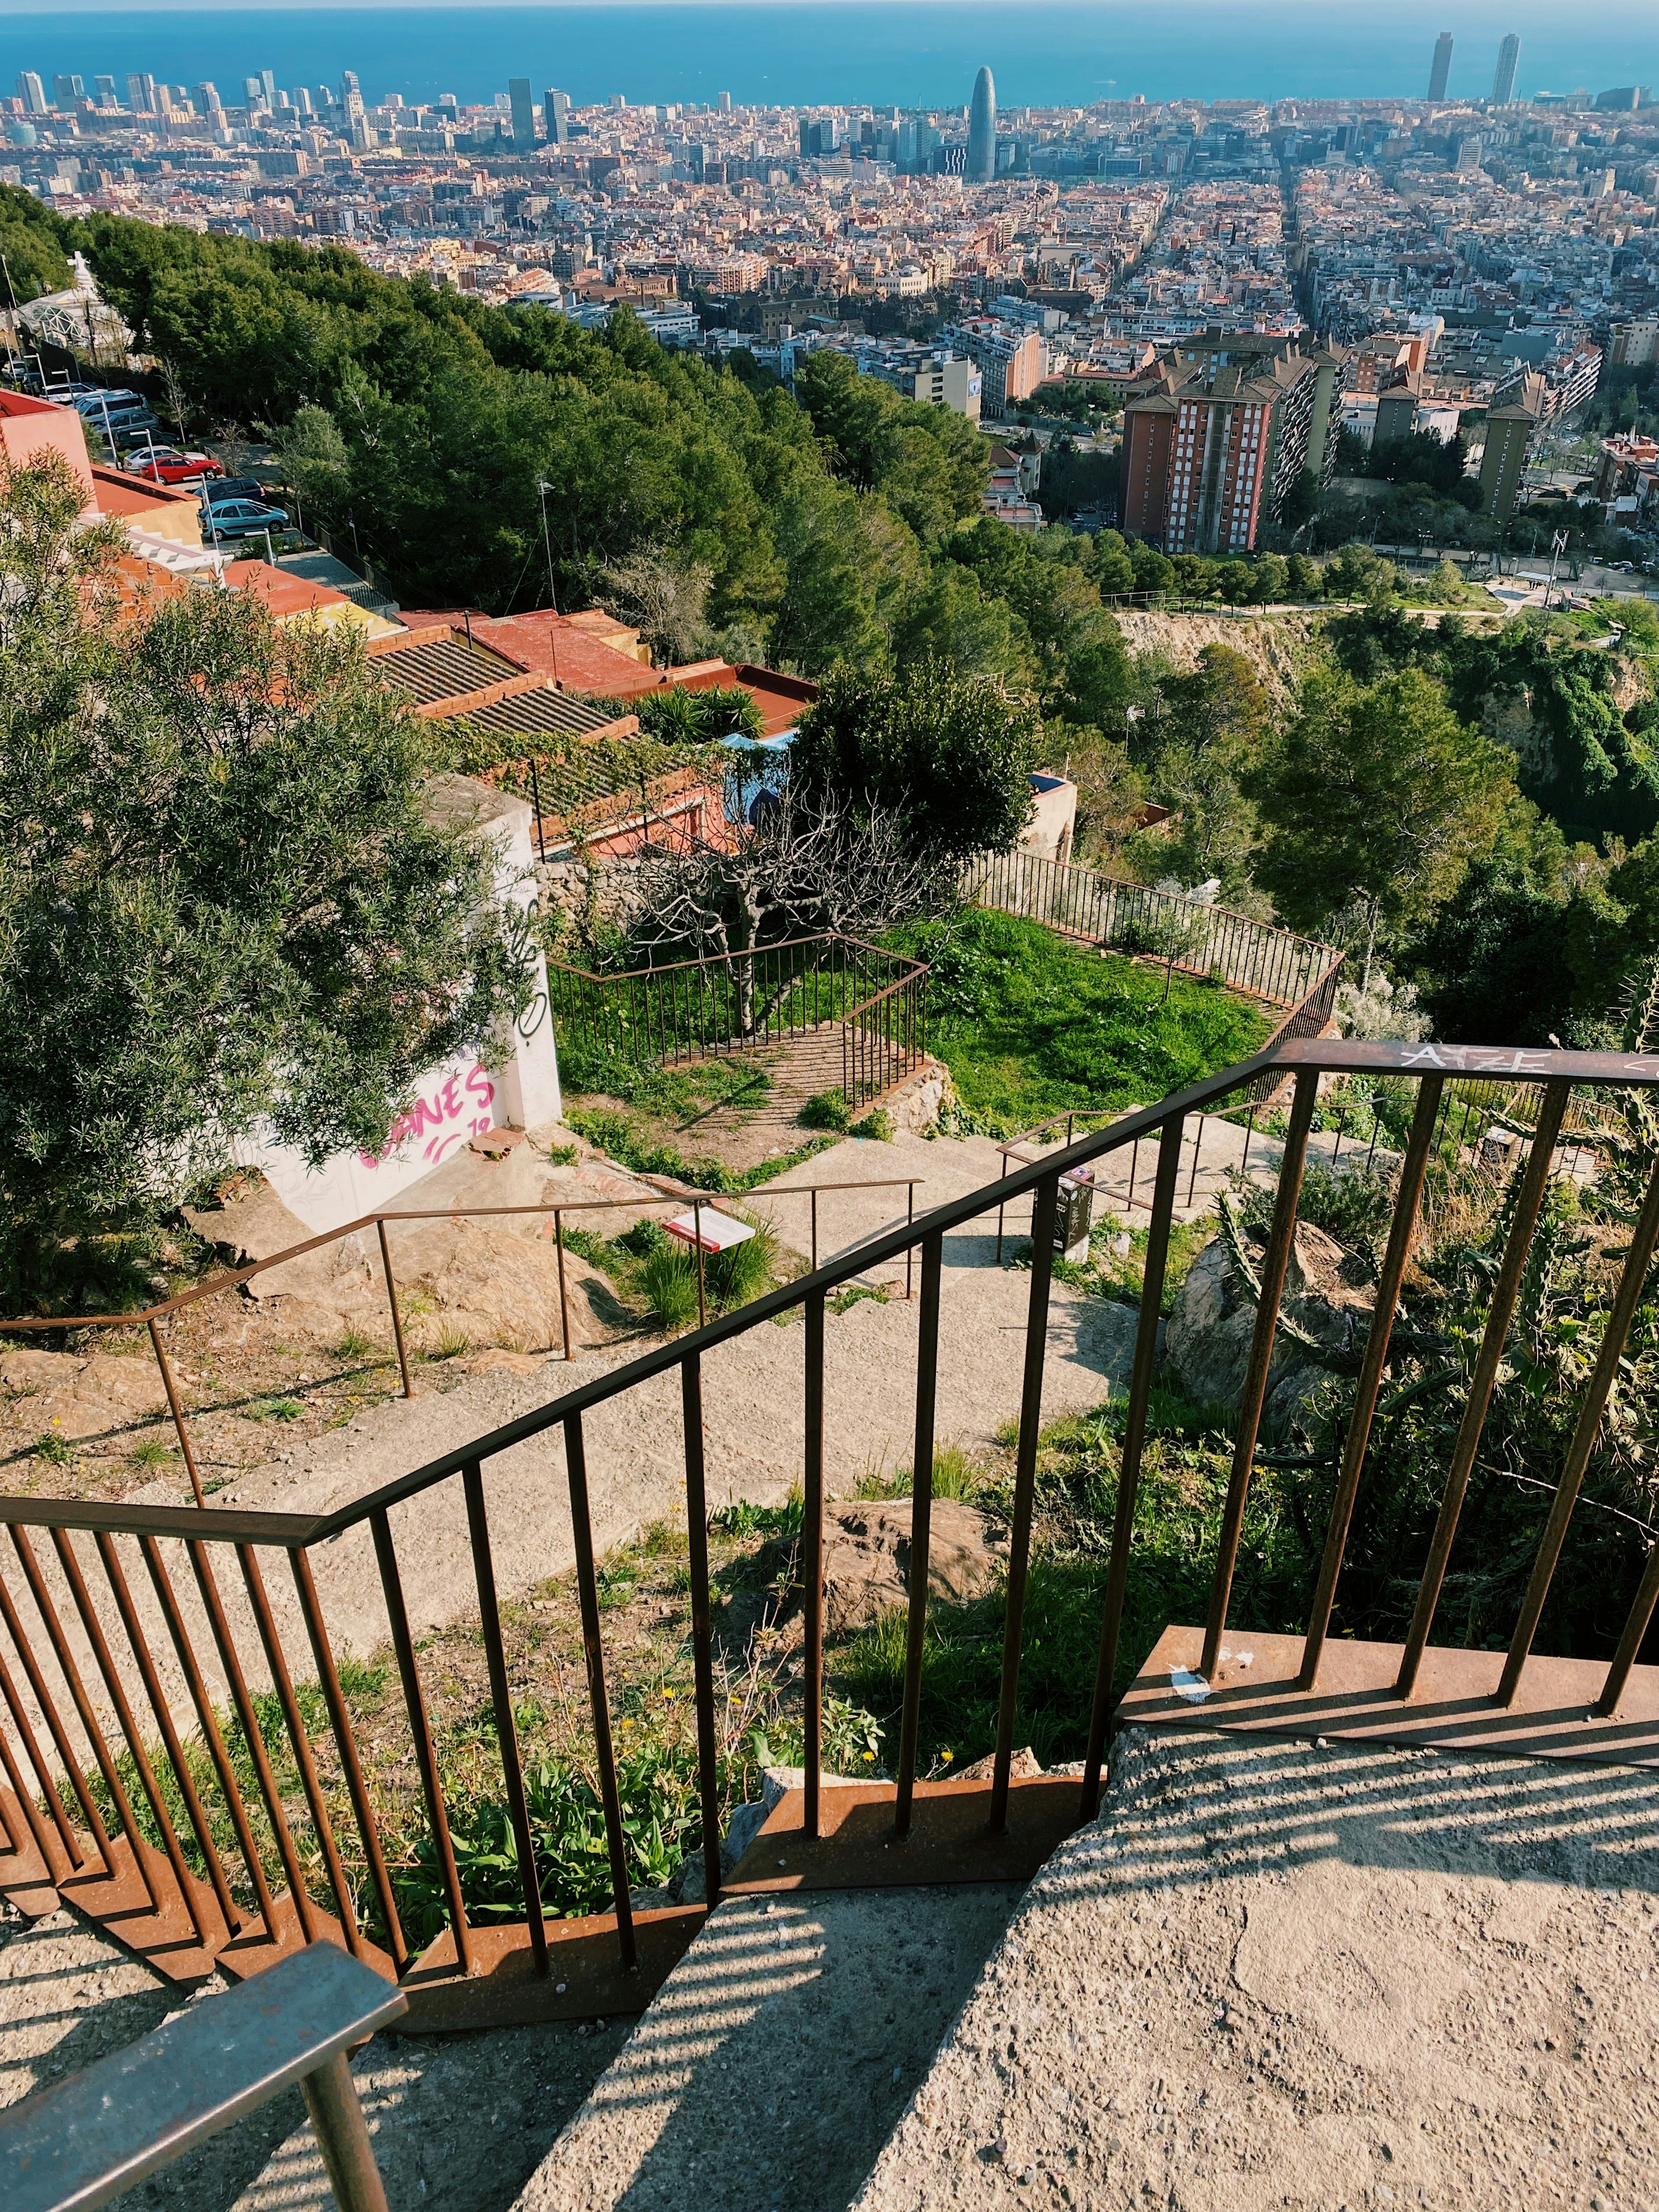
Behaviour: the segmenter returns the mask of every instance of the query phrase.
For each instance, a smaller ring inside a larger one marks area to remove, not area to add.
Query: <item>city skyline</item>
[[[756,38],[757,0],[586,0],[555,9],[497,5],[413,7],[394,51],[386,48],[384,9],[133,9],[0,11],[0,82],[30,67],[47,79],[60,72],[240,80],[258,45],[282,82],[331,80],[343,64],[362,67],[368,95],[426,99],[451,88],[464,100],[494,94],[514,75],[558,82],[581,105],[620,93],[637,100],[691,100],[720,88],[744,105],[848,104],[872,99],[916,108],[966,100],[957,87],[989,65],[1004,107],[1143,94],[1149,98],[1421,96],[1426,52],[1443,31],[1453,38],[1448,95],[1487,97],[1502,37],[1511,31],[1521,43],[1517,96],[1659,76],[1659,28],[1651,12],[1609,5],[1570,28],[1531,0],[1501,7],[1405,7],[1388,18],[1337,17],[1335,35],[1308,40],[1309,0],[1273,0],[1249,15],[1199,0],[1185,16],[1195,34],[1176,45],[1141,8],[1107,17],[1066,0],[1039,0],[1017,15],[976,4],[901,11],[858,0],[784,0],[765,10],[768,34]]]

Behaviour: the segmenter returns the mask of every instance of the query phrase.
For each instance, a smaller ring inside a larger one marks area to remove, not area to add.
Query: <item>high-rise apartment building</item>
[[[268,108],[276,106],[277,98],[276,82],[273,70],[267,69],[261,71],[259,80],[262,90],[264,106]]]
[[[1526,457],[1540,418],[1529,409],[1519,404],[1492,409],[1488,414],[1486,444],[1480,472],[1482,513],[1501,523],[1508,520],[1514,512]]]
[[[1451,32],[1442,32],[1438,37],[1434,52],[1427,95],[1431,101],[1438,102],[1446,97],[1454,42]]]
[[[118,94],[114,76],[100,75],[94,78],[94,96],[96,103],[100,108],[114,108],[118,104]]]
[[[1132,392],[1124,410],[1121,502],[1122,527],[1170,552],[1235,553],[1253,549],[1261,521],[1278,517],[1291,487],[1304,471],[1323,474],[1338,363],[1326,352],[1304,353],[1297,339],[1212,331],[1184,343]]]
[[[128,106],[134,114],[155,114],[157,111],[155,81],[149,73],[129,73],[126,77]]]
[[[996,106],[993,75],[988,67],[981,67],[975,80],[969,112],[967,174],[971,181],[989,181],[994,178],[996,164]]]
[[[262,79],[257,76],[248,76],[244,79],[244,97],[246,106],[252,110],[263,108],[266,105]]]
[[[53,81],[53,105],[60,109],[70,109],[85,96],[83,81],[79,75],[55,75]]]
[[[36,71],[19,72],[16,81],[15,95],[22,104],[26,114],[42,117],[49,112],[42,79]]]
[[[204,115],[216,115],[222,112],[222,103],[213,82],[204,81],[195,88],[191,97],[196,108]]]
[[[981,374],[982,406],[993,417],[1000,416],[1010,404],[1031,396],[1048,372],[1047,349],[1041,330],[1010,323],[994,316],[970,317],[940,329],[939,340],[966,356]]]
[[[348,70],[343,71],[340,82],[338,104],[343,108],[353,96],[361,98],[361,87],[357,72]]]
[[[562,91],[549,88],[544,95],[544,118],[546,139],[549,145],[567,146],[569,141],[568,120],[571,103],[568,95]]]
[[[732,96],[729,92],[722,91],[718,96],[718,112],[723,114],[728,114],[732,112]]]
[[[1511,33],[1504,37],[1500,46],[1492,94],[1492,104],[1506,105],[1513,99],[1521,42],[1517,34]]]
[[[520,154],[533,152],[536,142],[534,108],[531,81],[527,78],[509,79],[508,97],[514,151]]]

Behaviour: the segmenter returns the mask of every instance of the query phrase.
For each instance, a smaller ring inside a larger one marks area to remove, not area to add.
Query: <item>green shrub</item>
[[[671,1243],[665,1237],[662,1247],[648,1254],[640,1270],[639,1288],[649,1311],[665,1330],[672,1333],[693,1324],[698,1317],[699,1302],[695,1257],[685,1248]]]
[[[852,1118],[851,1111],[842,1091],[826,1090],[810,1097],[801,1108],[797,1117],[800,1126],[844,1133],[850,1128]]]
[[[890,1114],[884,1108],[877,1108],[852,1127],[851,1133],[857,1138],[890,1143],[893,1142],[896,1135],[896,1127]]]
[[[617,1248],[636,1258],[644,1259],[664,1250],[681,1250],[668,1236],[658,1220],[646,1216],[615,1239]]]
[[[705,1274],[708,1297],[718,1310],[727,1311],[752,1301],[771,1287],[775,1276],[779,1249],[775,1231],[769,1222],[753,1223],[755,1233],[750,1239],[706,1258]]]

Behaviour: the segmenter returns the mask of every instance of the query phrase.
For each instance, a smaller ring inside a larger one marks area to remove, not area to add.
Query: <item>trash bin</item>
[[[1094,1190],[1093,1170],[1085,1165],[1060,1178],[1054,1235],[1054,1250],[1059,1256],[1082,1264],[1088,1261]]]

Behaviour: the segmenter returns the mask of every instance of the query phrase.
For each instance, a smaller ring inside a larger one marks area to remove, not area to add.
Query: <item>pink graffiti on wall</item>
[[[410,1110],[395,1119],[380,1155],[359,1154],[364,1167],[374,1170],[411,1140],[417,1141],[432,1131],[421,1156],[434,1165],[464,1139],[486,1133],[494,1126],[489,1109],[495,1097],[494,1086],[482,1064],[476,1064],[464,1079],[453,1074],[435,1090],[430,1100],[417,1097]]]

